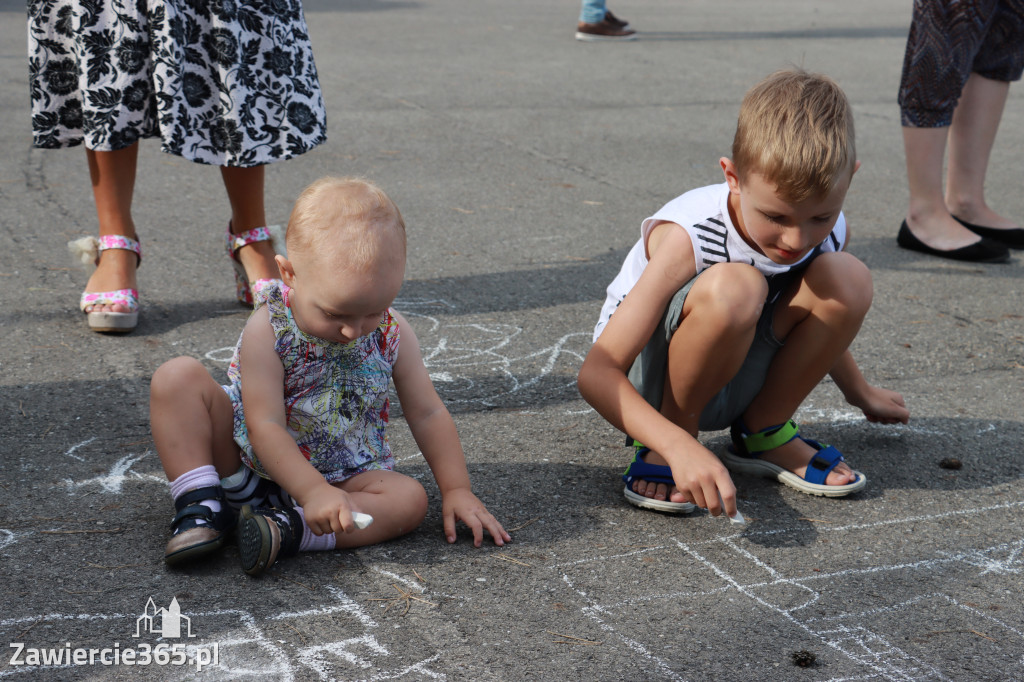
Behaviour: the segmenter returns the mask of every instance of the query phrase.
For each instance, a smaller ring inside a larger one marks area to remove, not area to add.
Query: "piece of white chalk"
[[[373,516],[359,512],[352,512],[352,519],[358,529],[365,529],[373,523]]]
[[[746,525],[746,520],[737,508],[735,515],[728,517],[731,523],[735,525]],[[724,511],[724,500],[723,502],[720,492],[719,495],[719,500],[721,505]]]

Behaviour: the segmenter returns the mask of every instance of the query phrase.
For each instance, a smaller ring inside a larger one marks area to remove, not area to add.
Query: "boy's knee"
[[[741,263],[722,263],[711,266],[697,279],[687,296],[687,307],[692,311],[699,310],[703,316],[712,316],[731,326],[747,327],[756,324],[759,318],[768,293],[767,280],[755,267]]]
[[[814,266],[821,261],[819,270],[827,281],[829,291],[827,297],[840,303],[853,313],[866,314],[873,300],[873,283],[870,271],[864,263],[851,254],[844,252],[823,254],[814,260]]]

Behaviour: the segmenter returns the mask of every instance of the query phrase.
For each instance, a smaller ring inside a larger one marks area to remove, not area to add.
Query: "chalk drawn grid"
[[[699,621],[703,612],[716,614],[706,626],[730,620],[728,609],[758,629],[800,633],[818,650],[829,649],[847,673],[832,680],[956,680],[937,662],[920,657],[919,638],[907,643],[900,621],[917,610],[932,614],[935,630],[917,634],[922,637],[957,631],[971,638],[976,646],[990,648],[1007,680],[1024,678],[1024,635],[1014,613],[1005,618],[947,588],[935,589],[933,578],[945,586],[971,581],[983,593],[985,577],[1024,574],[1024,539],[977,548],[939,549],[898,562],[877,561],[873,566],[790,575],[783,566],[773,566],[748,535],[730,533],[694,544],[677,537],[661,538],[655,545],[628,552],[595,553],[587,557],[560,557],[529,570],[551,574],[546,583],[560,587],[552,596],[590,622],[603,645],[646,663],[652,679],[686,680],[686,656],[681,655],[679,640],[670,649],[657,635],[659,628],[638,627],[637,613],[650,617],[652,605],[675,617],[681,603]],[[409,660],[408,654],[383,644],[378,633],[396,621],[379,616],[371,602],[355,601],[335,585],[325,585],[326,604],[314,609],[281,612],[259,619],[245,608],[193,612],[183,608],[197,631],[216,632],[221,662],[204,673],[206,680],[250,679],[259,673],[281,680],[429,680],[458,679],[446,673],[444,649]],[[689,562],[716,580],[702,580],[703,590],[639,592],[622,599],[623,590],[601,581],[611,567],[636,565],[648,557]],[[101,633],[117,622],[123,623],[122,647],[131,646],[128,634],[139,613],[62,614],[45,612],[0,620],[0,640],[15,641],[21,632],[46,624],[103,622]],[[920,528],[956,517],[971,519],[1022,511],[1024,502],[1011,503],[876,523],[819,529],[838,544],[880,526]],[[462,600],[464,596],[436,593],[410,576],[396,575],[389,564],[368,566],[381,577],[428,601]],[[858,601],[855,591],[900,582],[899,602],[873,605]],[[310,638],[318,632],[345,632],[343,639],[297,643],[280,640],[281,624]],[[4,666],[0,666],[0,678],[45,671],[46,666]],[[717,645],[728,651],[728,636],[723,632]],[[527,603],[533,595],[511,595]],[[130,484],[145,485],[147,479],[135,478]],[[7,544],[0,552],[12,550],[9,530]],[[767,533],[787,533],[791,529],[775,529]],[[210,646],[206,639],[190,647]]]

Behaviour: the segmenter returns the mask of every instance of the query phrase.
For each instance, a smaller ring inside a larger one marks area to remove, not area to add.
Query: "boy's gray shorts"
[[[701,414],[698,429],[706,431],[728,428],[745,410],[761,390],[774,355],[783,344],[774,335],[772,325],[777,295],[771,295],[764,305],[750,349],[741,367],[731,381],[712,398]],[[646,401],[658,410],[661,406],[667,370],[669,343],[679,324],[685,298],[699,274],[679,290],[669,302],[661,323],[634,362],[628,373],[629,380]]]

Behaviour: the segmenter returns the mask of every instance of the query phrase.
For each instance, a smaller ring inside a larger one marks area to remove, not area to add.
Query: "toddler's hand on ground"
[[[864,396],[855,401],[849,401],[855,406],[861,409],[869,422],[886,424],[907,423],[909,419],[909,411],[906,407],[902,395],[894,391],[874,386],[868,386]]]
[[[491,535],[496,545],[501,546],[512,539],[501,525],[488,511],[483,503],[469,489],[459,488],[450,491],[443,495],[442,507],[444,531],[448,543],[454,543],[456,539],[456,522],[460,520],[470,528],[473,534],[474,546],[478,547],[482,545],[484,529]]]

